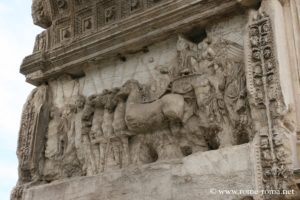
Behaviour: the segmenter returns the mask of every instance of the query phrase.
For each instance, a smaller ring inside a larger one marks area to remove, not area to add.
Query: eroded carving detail
[[[45,51],[48,47],[48,33],[49,32],[45,31],[43,32],[38,35],[37,35],[34,47],[34,52],[39,51]]]
[[[242,50],[238,45],[227,41],[216,41],[212,42],[210,38],[204,40],[198,47],[189,42],[185,42],[182,38],[179,41],[179,66],[173,73],[174,78],[173,85],[174,91],[182,94],[190,91],[194,88],[199,109],[199,115],[201,123],[207,127],[216,127],[213,129],[221,134],[220,139],[221,146],[225,146],[240,143],[236,140],[250,140],[246,137],[252,137],[250,129],[251,124],[249,114],[249,108],[246,99],[247,94],[245,88],[245,78],[243,68],[243,61],[241,60]]]
[[[30,187],[72,177],[97,175],[105,172],[104,177],[136,169],[171,166],[173,162],[192,161],[200,155],[204,162],[212,163],[210,155],[217,155],[216,163],[230,154],[222,154],[228,150],[243,149],[250,167],[240,167],[247,170],[248,177],[253,176],[250,163],[255,162],[256,184],[259,190],[279,190],[294,189],[291,156],[291,146],[288,138],[293,128],[284,118],[287,111],[279,81],[279,69],[274,43],[272,21],[266,13],[251,11],[256,14],[244,31],[242,27],[245,23],[245,12],[216,23],[211,15],[206,15],[206,9],[222,12],[222,16],[229,12],[217,7],[232,8],[239,3],[231,1],[193,1],[185,5],[184,1],[140,0],[48,0],[43,1],[33,0],[33,16],[35,23],[48,29],[37,36],[33,56],[42,56],[41,62],[49,62],[48,67],[33,66],[41,70],[27,73],[40,83],[46,81],[47,86],[43,85],[32,92],[24,108],[19,140],[18,155],[20,162],[20,180],[12,195],[13,200],[20,200]],[[190,184],[197,181],[184,170],[190,166],[182,163],[176,166],[188,166],[182,170],[172,169],[175,184]],[[178,37],[177,46],[175,36],[164,42],[155,43],[176,29],[172,25],[180,24],[177,30],[183,34]],[[150,30],[149,34],[141,36],[129,29],[136,26],[134,30]],[[155,5],[162,5],[159,9],[170,8],[167,13],[158,14]],[[247,153],[253,146],[256,158],[254,162]],[[156,33],[156,29],[165,25],[165,21],[171,23],[163,27],[161,33]],[[224,147],[231,147],[208,153],[200,153]],[[152,15],[153,19],[146,22],[139,22]],[[145,43],[137,44],[142,38],[150,39]],[[164,160],[163,162],[139,167],[142,165]],[[254,1],[242,1],[243,6]],[[242,35],[246,33],[246,41],[242,42]],[[270,199],[274,198],[266,195],[260,199]],[[253,199],[252,195],[238,198]],[[251,142],[240,147],[232,146]],[[185,8],[192,13],[184,13]],[[163,20],[154,23],[157,18]],[[114,173],[105,173],[114,169]],[[192,154],[189,158],[180,159]],[[174,14],[174,20],[169,20]],[[79,46],[84,43],[84,48]]]
[[[76,35],[80,35],[87,32],[92,30],[94,28],[93,21],[93,14],[92,9],[84,9],[80,10],[75,19],[76,20],[75,25],[75,33]]]
[[[126,166],[153,162],[157,160],[179,158],[200,151],[204,151],[247,142],[252,138],[249,110],[246,98],[246,85],[242,59],[242,48],[234,43],[222,40],[214,41],[207,39],[199,44],[195,44],[179,36],[178,43],[178,64],[170,69],[159,67],[157,71],[163,79],[159,83],[154,82],[149,85],[144,85],[135,80],[130,80],[123,84],[121,88],[114,88],[89,97],[83,111],[81,132],[82,138],[82,145],[85,149],[83,165],[84,174],[91,175],[116,168],[122,168]]]
[[[146,2],[142,0],[122,0],[118,1],[114,0],[102,1],[80,0],[74,0],[74,4],[65,0],[56,0],[50,1],[34,0],[32,6],[32,14],[34,23],[44,28],[48,28],[49,36],[48,36],[54,45],[45,45],[46,50],[50,49],[59,45],[64,41],[68,41],[80,37],[84,37],[93,33],[93,30],[99,30],[104,26],[143,10],[154,5],[161,1],[157,0],[150,0]],[[36,37],[36,43],[40,43],[40,38]],[[72,9],[76,12],[71,12]],[[76,23],[69,23],[73,21]]]
[[[45,153],[45,157],[44,178],[48,181],[55,180],[62,177],[66,178],[69,177],[80,176],[84,175],[84,168],[86,167],[84,161],[84,148],[81,143],[81,122],[82,110],[84,106],[85,102],[85,98],[80,95],[74,97],[73,100],[68,103],[61,109],[53,107],[50,114],[51,119],[48,126],[48,139],[46,148]]]
[[[135,80],[129,80],[120,87],[102,91],[102,93],[92,95],[87,98],[81,95],[76,95],[64,102],[62,107],[52,106],[48,126],[47,143],[44,154],[45,163],[42,172],[42,179],[49,182],[63,178],[86,175],[94,175],[105,171],[167,159],[180,158],[191,154],[248,142],[253,138],[251,129],[252,123],[247,98],[246,83],[242,58],[243,50],[240,45],[226,40],[208,38],[197,45],[180,36],[177,43],[178,63],[169,68],[164,66],[157,66],[155,70],[159,78],[148,84],[142,84]],[[264,156],[269,159],[268,142],[263,146],[266,150]],[[277,152],[278,159],[283,159],[283,153]],[[27,182],[33,181],[29,176]],[[261,76],[257,69],[257,77]],[[285,174],[283,169],[281,174]]]
[[[177,42],[177,61],[175,54],[173,63],[166,66],[157,64],[154,68],[155,79],[151,82],[143,84],[136,80],[130,79],[116,87],[85,97],[79,89],[79,83],[86,81],[85,77],[73,80],[70,76],[57,78],[57,89],[53,93],[61,93],[65,96],[65,92],[69,93],[68,97],[64,97],[60,103],[53,102],[51,108],[47,125],[46,144],[43,154],[43,165],[41,169],[41,180],[48,182],[71,177],[94,175],[111,170],[146,164],[158,161],[180,158],[198,152],[202,152],[249,142],[253,138],[251,117],[248,103],[243,58],[243,48],[238,44],[227,40],[208,37],[198,44],[191,41],[180,35]],[[63,29],[69,30],[70,22],[66,19],[55,23]],[[78,19],[88,19],[85,10],[81,11]],[[268,145],[266,144],[265,158],[269,158]],[[64,41],[62,37],[69,37],[63,34],[56,41]],[[277,158],[282,159],[283,155],[278,151]],[[261,72],[256,70],[257,77],[261,77]],[[154,63],[153,58],[148,58],[149,63]],[[34,181],[30,176],[26,182]],[[63,91],[58,92],[60,86]],[[64,90],[64,86],[70,88]],[[283,168],[281,174],[285,174]],[[51,87],[55,84],[51,82]]]
[[[32,16],[34,24],[38,25],[44,28],[47,28],[51,26],[52,22],[50,11],[50,9],[46,1],[40,0],[33,0],[32,5]]]
[[[39,170],[39,166],[41,157],[40,152],[43,148],[43,143],[44,139],[42,134],[45,134],[46,129],[45,125],[48,121],[49,104],[47,102],[49,97],[47,91],[47,86],[41,86],[33,91],[29,97],[27,103],[24,107],[22,116],[20,134],[18,144],[17,154],[19,159],[20,167],[21,178],[20,182],[26,182],[30,180],[38,180],[41,173]],[[45,122],[45,124],[40,124],[41,120]]]
[[[21,199],[23,191],[25,185],[30,182],[34,183],[38,182],[42,180],[43,172],[42,173],[43,163],[44,159],[43,152],[45,141],[44,137],[45,137],[47,130],[47,125],[49,121],[49,117],[48,117],[51,104],[49,100],[51,97],[48,90],[48,86],[42,85],[32,91],[28,98],[26,103],[24,106],[21,121],[21,125],[19,133],[19,137],[17,150],[17,154],[19,162],[19,179],[17,185],[13,191],[11,197],[13,200],[17,200]]]
[[[272,27],[270,17],[264,12],[260,12],[254,16],[250,25],[249,26],[249,46],[252,52],[248,60],[249,64],[247,69],[248,73],[248,83],[250,95],[252,100],[253,110],[259,118],[258,120],[263,120],[262,123],[256,123],[260,130],[258,134],[260,138],[260,144],[262,175],[263,189],[270,190],[281,190],[295,189],[295,185],[292,178],[291,164],[291,150],[288,144],[289,143],[288,135],[290,135],[290,130],[283,125],[281,118],[285,115],[284,110],[286,109],[284,104],[280,86],[277,61],[274,55],[274,49]],[[265,199],[273,199],[269,195],[265,195]]]

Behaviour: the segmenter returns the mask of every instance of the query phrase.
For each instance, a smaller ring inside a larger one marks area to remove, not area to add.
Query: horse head
[[[115,97],[118,92],[119,92],[120,88],[116,87],[109,90],[104,91],[101,95],[100,102],[104,108],[110,111],[111,112],[113,112],[118,103],[118,102]]]
[[[106,89],[103,90],[102,93],[94,95],[92,95],[88,97],[88,102],[89,100],[90,104],[97,108],[105,108],[109,110],[113,110],[115,107],[117,103],[116,99],[115,98],[116,94],[119,92],[120,88],[116,87],[110,90]]]
[[[128,98],[131,94],[140,95],[142,88],[139,82],[131,79],[131,80],[126,81],[120,89],[118,93],[116,94],[115,98],[124,100]]]

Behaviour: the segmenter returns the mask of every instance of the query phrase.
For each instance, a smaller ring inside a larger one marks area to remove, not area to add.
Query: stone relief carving
[[[32,16],[34,24],[38,25],[44,28],[47,28],[51,26],[52,22],[51,16],[50,9],[46,1],[42,0],[33,0],[32,3]]]
[[[262,183],[264,189],[289,189],[292,185],[289,155],[291,155],[287,140],[290,131],[281,121],[285,108],[278,79],[278,72],[274,49],[271,22],[269,16],[265,13],[259,13],[252,21],[248,28],[249,33],[247,42],[251,51],[247,59],[247,66],[245,71],[243,54],[244,50],[240,44],[224,39],[208,37],[198,44],[192,42],[182,36],[178,36],[177,47],[177,64],[170,67],[162,66],[156,66],[157,79],[150,84],[143,84],[133,79],[127,81],[119,87],[104,90],[100,93],[85,97],[79,94],[66,101],[63,107],[52,105],[49,111],[49,118],[45,117],[48,131],[45,135],[47,140],[42,161],[37,162],[35,157],[28,152],[36,147],[31,145],[34,132],[32,123],[39,120],[39,106],[49,105],[46,96],[47,86],[42,86],[33,92],[24,110],[20,134],[25,130],[30,131],[24,136],[20,135],[18,155],[20,159],[21,184],[34,181],[45,181],[49,182],[59,179],[77,176],[94,175],[106,171],[168,159],[179,158],[192,154],[249,142],[253,140],[255,129],[260,138],[259,149],[262,171]],[[45,49],[47,35],[44,33],[39,36],[35,49],[39,51]],[[114,18],[115,7],[112,5],[105,10],[105,24]],[[79,33],[85,30],[85,14],[78,18],[82,24],[78,27]],[[13,194],[15,199],[19,198],[22,188],[17,187]],[[140,5],[139,1],[131,1],[131,9],[137,9]],[[254,125],[252,118],[259,119]],[[63,37],[67,36],[62,31]],[[262,123],[267,120],[267,124]]]
[[[279,79],[278,49],[274,35],[274,20],[268,12],[250,10],[251,20],[244,31],[246,20],[244,10],[236,16],[226,16],[224,20],[216,21],[201,17],[192,24],[197,24],[201,19],[208,20],[200,25],[207,28],[196,34],[200,38],[194,38],[193,31],[201,29],[181,25],[179,31],[191,29],[178,37],[177,44],[174,37],[156,44],[160,37],[136,48],[129,46],[118,52],[114,51],[91,59],[84,56],[76,61],[69,70],[58,69],[66,62],[76,58],[67,55],[73,48],[70,44],[80,44],[84,41],[93,42],[98,35],[102,37],[113,31],[110,27],[126,29],[126,24],[136,25],[135,16],[144,17],[155,10],[132,16],[164,1],[158,0],[111,0],[103,1],[81,0],[33,0],[32,13],[34,23],[47,29],[36,37],[33,55],[49,56],[49,66],[40,70],[46,76],[34,83],[38,85],[47,79],[47,85],[42,85],[35,89],[29,97],[23,111],[17,154],[20,164],[19,168],[20,178],[10,197],[14,200],[22,199],[23,191],[32,186],[80,176],[91,176],[120,169],[136,167],[153,162],[182,158],[192,154],[209,155],[203,152],[251,142],[246,149],[254,147],[255,160],[249,152],[249,160],[255,164],[255,183],[258,190],[285,190],[296,189],[293,176],[290,139],[294,129],[292,124],[286,117],[289,108],[285,104]],[[181,7],[178,12],[185,8],[180,1],[170,1],[160,5],[164,8]],[[198,4],[211,6],[214,10],[216,1],[196,1],[188,6],[194,7]],[[177,179],[180,184],[194,181],[192,176],[182,180]],[[244,6],[258,3],[258,1],[239,1]],[[104,43],[103,50],[115,45],[108,40]],[[261,197],[255,196],[239,196],[238,199],[256,199]],[[286,198],[265,195],[260,199]],[[47,75],[51,67],[57,74]],[[88,55],[95,51],[86,47]],[[223,1],[222,6],[229,5],[230,1]],[[61,59],[55,62],[51,54]],[[194,12],[200,7],[188,8]],[[85,53],[74,51],[76,56]],[[221,150],[208,153],[216,152],[222,154]],[[234,150],[234,147],[225,149]],[[199,11],[198,17],[203,13]]]
[[[49,86],[43,85],[38,88],[34,89],[27,99],[27,102],[24,106],[21,121],[21,125],[19,133],[19,137],[17,150],[17,154],[19,162],[19,177],[18,184],[12,193],[12,199],[17,199],[21,198],[24,187],[29,182],[33,183],[38,182],[42,179],[43,174],[42,170],[44,162],[44,157],[43,153],[45,141],[44,137],[45,137],[47,130],[47,125],[49,121],[49,116],[48,116],[51,105],[50,101],[51,97],[47,87]]]
[[[67,81],[77,82],[68,96],[57,104],[51,96],[47,86],[43,85],[34,90],[24,107],[18,151],[20,163],[20,180],[12,195],[12,199],[20,199],[24,190],[28,185],[79,176],[90,176],[113,170],[165,160],[181,158],[192,154],[250,142],[254,140],[255,146],[258,189],[271,190],[276,189],[280,190],[295,189],[293,177],[289,139],[292,129],[284,119],[287,109],[284,103],[279,80],[279,72],[274,43],[271,17],[264,12],[258,12],[251,20],[246,32],[245,46],[232,40],[209,35],[197,44],[180,35],[177,42],[177,62],[166,65],[158,64],[150,74],[156,78],[147,83],[132,78],[139,72],[135,66],[134,73],[125,76],[127,81],[119,80],[117,84],[105,85],[102,76],[99,80],[105,89],[100,92],[94,82],[95,92],[85,96],[79,87],[79,82],[86,81],[85,77],[81,78],[67,77]],[[99,2],[94,9],[81,7],[86,2],[90,6],[90,1],[76,1],[74,28],[71,20],[65,16],[55,21],[53,30],[55,34],[54,42],[49,40],[49,32],[45,31],[37,37],[34,51],[46,51],[49,47],[49,42],[59,44],[65,41],[69,42],[74,36],[79,37],[83,34],[125,17],[134,12],[156,3],[157,1],[137,1],[119,2],[113,1]],[[38,21],[45,15],[36,3],[33,8]],[[54,1],[61,10],[73,5],[65,1]],[[67,82],[56,83],[62,87],[66,86]],[[154,63],[153,57],[149,57],[147,62]],[[267,195],[262,198],[270,199]]]
[[[59,9],[63,9],[67,7],[67,2],[64,0],[57,0],[56,3]]]
[[[56,144],[49,144],[46,149],[46,159],[44,172],[46,181],[54,180],[60,177],[65,177],[85,175],[93,175],[105,171],[167,159],[178,158],[197,152],[201,152],[247,142],[252,139],[251,124],[247,100],[246,83],[243,67],[242,56],[243,49],[238,44],[224,40],[213,41],[210,37],[199,44],[195,44],[180,36],[177,43],[178,57],[178,64],[171,67],[160,66],[156,67],[158,79],[150,84],[142,84],[135,80],[129,80],[120,87],[113,88],[88,97],[73,97],[81,102],[79,107],[74,103],[65,103],[63,108],[53,107],[48,130],[48,137],[55,137]],[[73,164],[68,167],[68,162]]]
[[[9,197],[13,200],[17,200],[22,199],[23,192],[24,188],[24,186],[15,186],[15,188],[13,189],[11,193],[11,197]]]
[[[179,52],[179,70],[173,72],[174,79],[173,84],[173,91],[182,94],[187,93],[193,90],[196,96],[196,100],[198,108],[198,115],[200,119],[200,123],[203,127],[211,129],[213,127],[213,132],[218,132],[223,135],[220,139],[220,146],[232,145],[240,142],[233,140],[248,140],[252,137],[250,129],[251,125],[249,114],[249,107],[246,98],[247,94],[246,91],[245,78],[243,66],[243,61],[241,58],[243,50],[240,46],[230,41],[222,40],[212,42],[209,37],[197,46],[189,42],[185,43],[184,52],[180,47]],[[183,65],[188,67],[181,68],[184,61],[188,63]],[[179,43],[182,43],[183,39],[179,39]],[[229,134],[241,134],[234,136]],[[198,49],[196,52],[192,49]]]
[[[49,120],[47,130],[41,181],[50,182],[59,179],[77,176],[94,175],[106,171],[123,168],[132,165],[139,165],[157,161],[178,158],[196,153],[249,142],[253,136],[251,129],[252,123],[248,104],[243,59],[243,47],[233,42],[221,39],[207,38],[198,44],[188,41],[185,37],[179,35],[177,45],[178,62],[173,65],[167,66],[158,65],[155,69],[156,77],[152,83],[143,84],[133,79],[127,81],[119,87],[104,90],[100,93],[91,95],[87,97],[81,95],[77,83],[66,77],[60,79],[57,84],[64,83],[62,87],[68,87],[68,94],[62,91],[65,97],[59,107],[53,104],[49,112]],[[33,181],[29,177],[27,182]],[[53,91],[54,95],[59,91]],[[279,153],[277,157],[283,157]]]
[[[45,0],[33,0],[32,9],[32,15],[34,23],[35,24],[47,29],[50,33],[49,37],[53,42],[43,48],[47,49],[47,50],[55,47],[61,44],[62,41],[80,37],[84,37],[93,33],[92,30],[96,30],[100,29],[107,24],[114,22],[151,7],[161,1],[159,0],[150,0],[146,1],[140,0],[129,0],[115,1],[111,0],[107,1],[75,0],[69,2],[65,0],[57,0],[53,1]],[[70,23],[68,28],[66,25],[66,21],[73,21],[74,19],[75,23]],[[36,37],[36,44],[40,43],[40,37]],[[34,52],[40,50],[40,48],[34,48]],[[74,9],[75,13],[68,11]]]
[[[48,35],[47,31],[45,31],[43,32],[38,35],[37,35],[34,47],[34,52],[41,51],[45,51],[47,49],[48,41]]]
[[[48,122],[48,114],[50,106],[48,100],[49,102],[49,95],[47,90],[47,86],[41,86],[33,91],[30,95],[26,104],[25,104],[22,116],[20,134],[18,144],[17,154],[20,161],[20,173],[24,174],[20,177],[25,179],[19,181],[23,182],[27,182],[29,180],[34,180],[39,178],[41,172],[39,172],[39,167],[41,156],[39,151],[42,151],[43,147],[43,143],[44,139],[42,134],[45,134],[46,128],[45,126]],[[45,122],[45,124],[41,124],[41,122]]]
[[[278,67],[274,49],[272,23],[271,19],[267,13],[261,11],[252,16],[251,22],[248,27],[249,33],[247,37],[248,41],[249,49],[247,68],[247,74],[248,88],[250,95],[251,109],[254,117],[257,118],[255,126],[258,131],[259,142],[258,153],[260,152],[261,164],[261,179],[262,183],[261,188],[267,190],[281,190],[296,189],[295,184],[292,179],[293,174],[291,166],[291,148],[289,144],[289,138],[291,134],[291,130],[285,126],[282,120],[287,110],[286,106],[284,103],[280,85]],[[274,198],[267,195],[266,194],[266,199]]]
[[[48,126],[47,143],[45,154],[45,163],[44,174],[45,180],[50,181],[57,178],[61,177],[65,178],[75,176],[80,176],[84,175],[84,147],[81,143],[81,122],[82,110],[84,106],[85,102],[85,97],[79,95],[72,98],[74,99],[68,103],[61,109],[53,107],[50,114],[51,119]]]

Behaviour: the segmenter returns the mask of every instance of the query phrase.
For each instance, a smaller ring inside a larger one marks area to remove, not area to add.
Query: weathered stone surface
[[[220,16],[225,15],[237,9],[241,9],[241,4],[236,0],[199,0],[177,1],[170,0],[146,1],[154,3],[140,4],[150,6],[132,13],[128,7],[122,7],[123,2],[129,1],[100,1],[93,0],[86,1],[80,6],[72,1],[67,8],[61,9],[54,6],[49,6],[54,14],[51,18],[55,19],[51,27],[37,37],[35,50],[32,55],[25,58],[20,70],[26,77],[28,82],[37,85],[51,77],[55,76],[66,71],[71,72],[75,69],[80,69],[87,61],[100,60],[110,57],[116,59],[117,55],[131,54],[132,52],[141,51],[146,47],[156,42],[161,41],[174,34],[179,33],[191,28],[190,24],[204,23],[209,25],[216,15]],[[115,7],[116,12],[122,12],[118,9],[124,8],[127,17],[122,21],[120,16],[110,21],[101,23],[97,22],[103,20],[103,9],[107,9]],[[91,30],[86,32],[82,32],[81,28],[83,21],[89,19],[93,21]],[[66,38],[62,37],[64,31],[68,33]],[[72,13],[70,7],[74,7],[75,13]],[[59,9],[63,14],[58,15]],[[76,31],[78,26],[81,31]],[[193,12],[193,16],[189,15]],[[71,23],[74,19],[75,23]]]
[[[197,199],[201,200],[214,199],[236,199],[238,195],[225,195],[214,194],[215,190],[223,190],[227,189],[242,190],[252,190],[255,188],[254,184],[253,157],[251,157],[251,145],[246,144],[231,148],[227,148],[203,153],[197,153],[179,160],[160,162],[146,165],[139,167],[130,167],[127,169],[110,172],[90,177],[76,178],[66,181],[61,181],[55,182],[41,186],[34,187],[26,191],[24,200],[50,200],[54,199],[67,200],[89,200],[100,199],[123,200],[155,200],[159,199],[170,200],[192,200]]]
[[[29,82],[37,86],[28,99],[24,107],[21,124],[18,150],[20,178],[12,194],[12,200],[83,199],[151,199],[155,200],[176,199],[204,199],[217,200],[230,199],[235,200],[246,199],[269,200],[297,199],[297,173],[293,173],[299,164],[296,140],[299,127],[299,112],[298,44],[299,24],[297,3],[293,0],[287,1],[269,0],[121,0],[33,0],[32,12],[34,23],[47,29],[37,36],[33,54],[24,59],[21,70]],[[222,190],[256,190],[259,194],[247,196],[232,196],[212,194],[210,189]],[[295,195],[271,195],[260,191],[294,191]]]

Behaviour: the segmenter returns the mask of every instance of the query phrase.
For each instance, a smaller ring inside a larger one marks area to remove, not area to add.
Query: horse
[[[181,121],[183,117],[184,113],[184,99],[182,95],[176,94],[166,94],[160,98],[152,102],[148,103],[143,103],[143,99],[142,90],[141,86],[138,81],[134,80],[128,80],[121,88],[117,95],[122,98],[127,98],[126,102],[126,106],[125,121],[129,131],[135,132],[135,133],[152,131],[166,125],[168,121]]]

